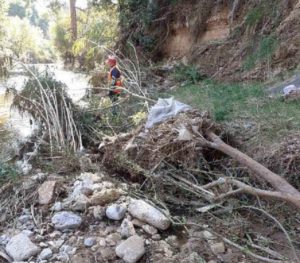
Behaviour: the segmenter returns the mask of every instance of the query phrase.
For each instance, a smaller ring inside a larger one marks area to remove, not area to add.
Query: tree
[[[77,37],[77,23],[76,6],[76,0],[70,0],[70,10],[71,24],[72,40],[75,41],[76,41]]]

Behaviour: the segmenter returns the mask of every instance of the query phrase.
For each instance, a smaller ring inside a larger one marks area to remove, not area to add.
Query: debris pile
[[[116,184],[106,180],[103,174],[84,173],[68,182],[69,186],[64,188],[64,195],[58,194],[58,189],[63,180],[58,177],[54,180],[53,175],[43,177],[44,183],[35,181],[33,177],[28,179],[36,182],[32,188],[38,195],[38,199],[30,204],[24,203],[18,205],[20,210],[16,215],[15,225],[8,221],[1,224],[0,247],[1,251],[0,256],[6,262],[20,261],[25,262],[113,262],[146,262],[146,259],[155,262],[198,262],[203,258],[195,251],[191,256],[183,244],[187,244],[188,238],[179,247],[179,236],[173,235],[177,233],[172,230],[172,224],[167,212],[157,207],[152,203],[146,200],[132,198],[128,194],[128,184]],[[224,243],[218,241],[214,236],[214,241],[209,243],[212,250],[211,254],[227,254]],[[200,232],[196,234],[205,242],[209,233]],[[217,246],[223,249],[214,248]]]

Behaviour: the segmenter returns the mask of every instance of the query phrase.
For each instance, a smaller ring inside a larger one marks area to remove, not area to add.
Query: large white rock
[[[151,225],[161,230],[165,230],[169,227],[171,222],[170,221],[164,214],[154,207],[145,202],[146,201],[140,200],[132,199],[129,205],[128,209],[130,214],[134,217]]]
[[[116,247],[116,252],[117,256],[121,258],[126,262],[131,263],[135,263],[144,255],[145,251],[144,243],[144,239],[136,235],[133,236],[124,241]]]
[[[117,220],[119,220],[123,219],[127,210],[125,206],[123,205],[115,204],[111,204],[106,210],[106,216],[110,219],[119,221]]]
[[[12,238],[8,243],[5,248],[8,255],[12,257],[15,261],[22,261],[34,256],[40,252],[40,248],[33,243],[31,241],[25,234],[21,233]]]
[[[55,228],[59,230],[72,229],[79,227],[81,225],[82,221],[81,217],[71,212],[70,212],[62,211],[64,212],[59,212],[54,215],[51,220],[54,225]]]
[[[39,204],[45,205],[50,204],[53,200],[54,198],[56,183],[57,185],[56,181],[46,181],[40,186],[38,190],[39,200]]]

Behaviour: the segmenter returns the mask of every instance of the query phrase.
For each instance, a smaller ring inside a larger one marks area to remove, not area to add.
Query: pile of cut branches
[[[290,184],[283,178],[269,170],[262,165],[243,153],[227,144],[219,136],[222,132],[221,128],[210,119],[208,114],[193,110],[187,112],[181,113],[170,119],[153,127],[148,130],[143,130],[144,126],[140,127],[131,133],[123,136],[112,138],[100,146],[100,150],[103,154],[103,163],[111,165],[112,164],[111,168],[122,170],[134,178],[141,178],[141,175],[152,180],[159,178],[157,183],[162,184],[166,180],[168,185],[170,182],[169,178],[185,185],[182,189],[195,192],[196,190],[199,195],[204,196],[206,201],[210,203],[239,194],[246,194],[284,201],[294,205],[300,209],[300,192]],[[249,171],[247,180],[241,179],[243,178],[223,176],[224,172],[219,170],[218,175],[209,177],[208,180],[203,180],[199,174],[212,173],[212,165],[206,157],[207,152],[211,152],[216,154],[219,152],[231,157],[242,166],[248,168]],[[188,178],[170,173],[170,167],[178,169],[190,174]],[[249,180],[258,182],[261,187],[255,187],[249,184]],[[199,173],[194,173],[191,171],[198,171]]]
[[[104,166],[112,173],[118,174],[124,178],[140,183],[140,187],[132,190],[131,194],[135,197],[147,197],[159,206],[171,211],[176,215],[173,222],[186,225],[187,227],[200,226],[199,219],[204,225],[209,222],[211,228],[217,231],[224,242],[263,262],[284,262],[285,257],[275,253],[277,246],[267,247],[255,244],[252,239],[249,243],[242,230],[238,241],[240,245],[224,237],[230,235],[231,229],[227,226],[234,223],[237,217],[243,220],[243,215],[236,216],[231,212],[239,210],[249,210],[247,217],[256,218],[269,218],[285,236],[289,243],[288,247],[293,251],[293,258],[298,262],[297,255],[289,234],[278,220],[268,213],[268,207],[272,207],[280,215],[282,209],[288,210],[288,206],[282,208],[282,202],[300,208],[300,193],[288,182],[248,156],[224,142],[221,138],[225,135],[224,128],[214,122],[206,112],[200,112],[196,110],[189,110],[147,129],[142,125],[130,133],[108,138],[101,144],[99,148]],[[197,223],[192,223],[193,219],[189,218],[188,222],[177,221],[180,215],[196,217]],[[218,225],[217,221],[222,221],[223,214],[226,219]],[[195,211],[199,212],[200,216],[195,216]],[[217,217],[213,213],[221,213]],[[236,195],[240,199],[233,199]],[[295,227],[290,224],[289,228]],[[210,219],[204,221],[205,217]],[[235,232],[231,235],[237,236]],[[229,214],[231,214],[231,223]]]

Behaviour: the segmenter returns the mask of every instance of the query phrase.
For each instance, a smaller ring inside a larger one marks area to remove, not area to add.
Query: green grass
[[[195,85],[187,85],[179,88],[171,93],[177,99],[201,110],[205,110],[209,111],[214,119],[219,123],[230,122],[243,122],[256,123],[256,133],[257,139],[270,141],[274,141],[292,131],[296,131],[300,129],[300,106],[299,102],[287,102],[280,98],[270,98],[266,93],[262,84],[219,84],[212,81],[205,81]]]

